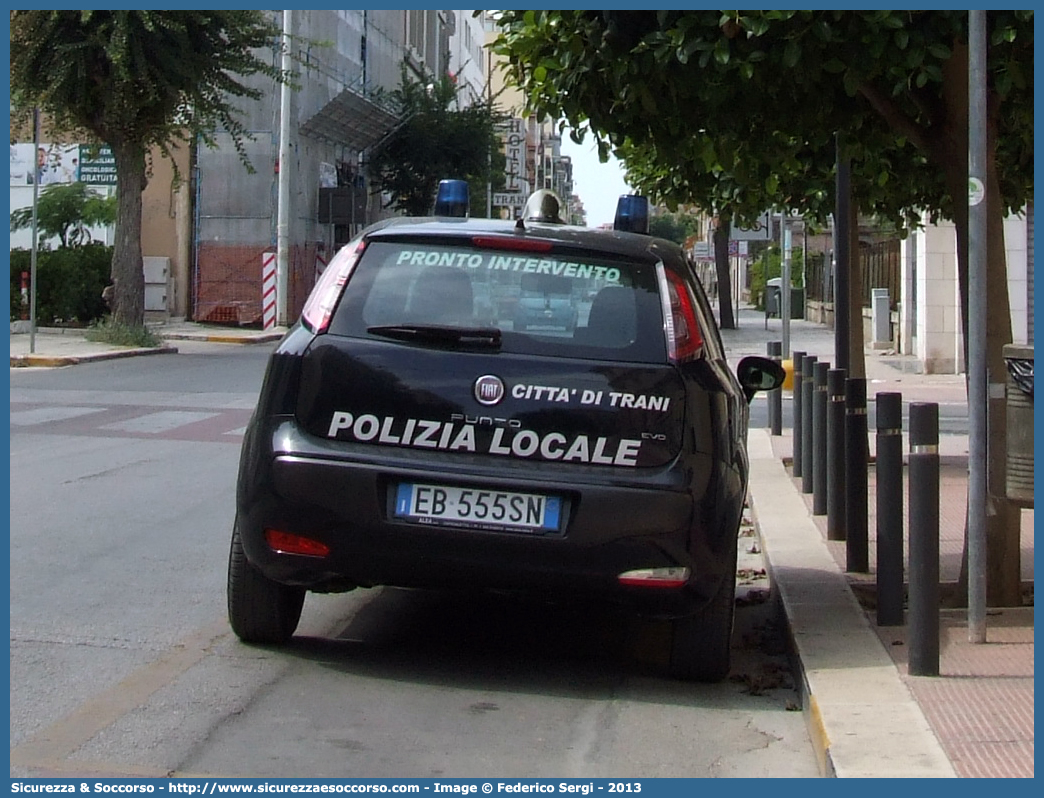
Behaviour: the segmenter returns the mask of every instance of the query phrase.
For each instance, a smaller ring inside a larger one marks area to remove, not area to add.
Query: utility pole
[[[278,165],[277,236],[276,289],[276,307],[277,325],[289,327],[288,312],[289,235],[290,203],[290,162],[291,158],[290,135],[291,128],[290,121],[290,88],[285,81],[280,84],[280,119]],[[291,69],[290,42],[292,27],[292,10],[282,10],[282,48],[281,69],[286,73]]]
[[[851,376],[850,342],[851,338],[850,287],[851,261],[850,234],[851,192],[851,164],[847,158],[842,157],[840,136],[836,135],[836,202],[834,218],[835,232],[834,309],[835,367],[844,370]]]
[[[969,10],[969,242],[968,397],[969,431],[968,533],[968,605],[969,643],[986,643],[987,497],[987,326],[986,283],[987,243],[986,166],[987,158],[985,121],[986,117],[986,11]]]

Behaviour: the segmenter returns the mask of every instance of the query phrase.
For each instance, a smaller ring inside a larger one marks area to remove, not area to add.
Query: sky
[[[630,189],[624,181],[624,170],[621,164],[610,155],[610,162],[603,164],[599,162],[597,150],[592,137],[588,134],[583,145],[575,145],[565,132],[562,137],[561,154],[571,156],[573,167],[574,192],[582,199],[586,213],[588,226],[593,227],[614,222],[617,200],[621,194],[630,193]]]

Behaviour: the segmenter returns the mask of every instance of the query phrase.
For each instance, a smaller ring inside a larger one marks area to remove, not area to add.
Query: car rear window
[[[330,335],[371,336],[370,328],[393,325],[428,325],[501,330],[501,351],[527,354],[657,363],[666,358],[661,304],[657,292],[654,263],[625,260],[573,249],[521,252],[473,246],[469,239],[460,244],[405,242],[373,242],[366,248],[330,324]]]

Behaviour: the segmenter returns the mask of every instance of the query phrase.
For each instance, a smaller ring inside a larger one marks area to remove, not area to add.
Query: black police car
[[[306,591],[331,592],[383,585],[417,588],[481,588],[616,600],[671,622],[670,671],[678,677],[714,681],[727,675],[734,604],[738,528],[746,492],[748,403],[755,392],[780,385],[783,370],[768,358],[746,357],[732,373],[706,297],[678,245],[624,228],[647,230],[647,206],[642,198],[622,197],[614,232],[561,225],[555,196],[538,191],[519,222],[467,219],[466,185],[444,180],[435,217],[389,219],[367,229],[333,258],[307,301],[301,318],[274,351],[243,443],[228,575],[228,608],[232,629],[246,643],[285,643],[297,627]],[[557,307],[546,324],[515,325],[531,291],[569,303],[568,314]]]

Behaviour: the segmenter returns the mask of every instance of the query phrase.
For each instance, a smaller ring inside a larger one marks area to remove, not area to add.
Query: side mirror
[[[759,391],[769,391],[780,387],[783,383],[786,375],[783,367],[779,362],[769,358],[760,356],[746,356],[739,362],[737,369],[737,376],[748,402],[752,400],[753,396]]]

